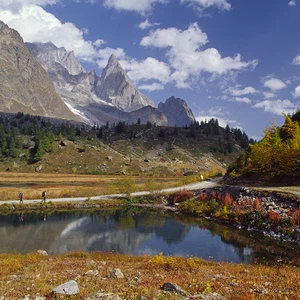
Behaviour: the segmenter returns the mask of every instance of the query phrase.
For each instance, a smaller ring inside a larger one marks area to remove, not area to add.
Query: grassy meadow
[[[83,253],[80,252],[54,256],[45,256],[38,253],[33,253],[25,255],[12,255],[0,254],[0,295],[6,299],[30,299],[37,297],[46,297],[43,299],[66,299],[65,295],[51,295],[52,289],[65,282],[75,279],[79,287],[79,294],[70,296],[67,299],[87,299],[100,292],[104,294],[111,293],[118,296],[122,299],[194,299],[254,299],[299,299],[300,289],[299,281],[300,271],[297,267],[285,265],[275,265],[269,266],[221,263],[205,261],[194,257],[188,258],[170,257],[161,255],[151,256],[133,256],[108,253]],[[173,292],[165,292],[161,288],[165,282],[176,284],[185,291],[186,295]],[[119,268],[123,274],[125,278],[116,278],[110,275],[115,268]],[[97,271],[97,275],[89,275],[88,271]],[[101,297],[99,299],[111,299]]]
[[[197,178],[193,176],[189,178],[184,177],[146,178],[135,176],[99,175],[64,174],[42,173],[24,173],[0,172],[0,201],[9,200],[18,200],[18,196],[20,192],[24,193],[25,199],[41,199],[41,195],[42,191],[47,190],[47,199],[65,197],[89,197],[93,196],[119,193],[123,192],[124,186],[129,180],[132,184],[132,191],[141,191],[155,189],[159,190],[162,189],[177,186],[195,181]]]

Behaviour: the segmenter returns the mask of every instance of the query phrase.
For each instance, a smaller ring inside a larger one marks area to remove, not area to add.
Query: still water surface
[[[56,254],[74,251],[106,251],[136,255],[147,254],[153,255],[158,254],[187,257],[192,256],[200,257],[208,260],[244,263],[249,263],[261,258],[273,260],[277,257],[288,256],[293,257],[299,254],[299,249],[287,250],[281,245],[251,233],[219,225],[203,219],[197,219],[169,213],[143,209],[122,209],[120,210],[106,210],[91,212],[54,212],[50,214],[33,212],[20,214],[0,215],[0,253],[28,253],[41,249],[45,250],[50,254]]]

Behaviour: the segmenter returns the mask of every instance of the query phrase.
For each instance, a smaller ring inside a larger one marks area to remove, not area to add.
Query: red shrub
[[[193,193],[189,191],[183,190],[181,191],[175,192],[175,193],[171,195],[169,200],[170,204],[180,203],[190,199],[193,197]]]
[[[253,206],[254,210],[259,210],[261,206],[261,202],[259,198],[257,197],[256,197],[253,203]]]
[[[233,197],[227,193],[226,193],[225,197],[223,199],[223,204],[227,206],[230,205],[232,205],[233,201]]]
[[[199,196],[198,195],[199,200],[203,202],[207,202],[208,200],[208,196],[206,192],[201,192]]]
[[[215,199],[219,202],[221,202],[221,195],[220,195],[216,192],[212,191],[214,192],[211,192],[211,199]]]
[[[300,210],[296,210],[292,212],[291,215],[291,221],[294,226],[296,225],[300,225]]]
[[[275,212],[271,210],[267,215],[268,218],[270,223],[272,223],[274,225],[279,225],[281,222],[281,218],[280,214]]]

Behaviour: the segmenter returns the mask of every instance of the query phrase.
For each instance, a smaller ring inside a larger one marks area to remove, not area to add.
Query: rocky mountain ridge
[[[51,43],[26,43],[26,45],[33,55],[44,67],[53,81],[57,91],[68,106],[76,113],[91,124],[97,123],[104,124],[107,122],[123,121],[133,123],[140,119],[142,123],[152,122],[158,125],[172,125],[183,126],[188,125],[195,120],[194,116],[184,100],[179,101],[175,101],[176,97],[171,97],[166,107],[162,104],[163,111],[137,89],[129,78],[127,74],[118,61],[114,53],[110,56],[107,66],[104,68],[100,77],[98,77],[95,70],[86,72],[72,52],[69,52],[63,48],[58,48]],[[171,107],[174,99],[175,107]],[[176,111],[176,116],[171,113]]]
[[[79,121],[79,117],[72,113],[56,92],[53,83],[44,69],[33,57],[25,46],[22,38],[17,31],[11,29],[4,23],[0,21],[0,111],[7,112],[16,113],[20,111],[30,114]]]

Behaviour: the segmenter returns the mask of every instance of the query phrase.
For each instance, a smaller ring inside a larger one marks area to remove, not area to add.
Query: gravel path
[[[217,186],[222,179],[222,177],[217,177],[209,181],[202,181],[179,187],[164,189],[159,192],[166,193],[170,193],[182,190],[194,190],[215,187],[213,186]],[[54,198],[48,198],[47,201],[56,202],[76,202],[85,201],[89,198],[91,200],[101,200],[114,199],[123,198],[127,196],[124,194],[112,194],[108,195],[102,195],[89,197],[57,198],[53,199]],[[26,199],[23,204],[28,204],[41,203],[42,199]],[[7,204],[18,204],[21,202],[18,200],[8,200],[6,201],[0,201],[0,205]],[[135,192],[131,194],[132,197],[139,196],[148,195],[151,193],[147,191],[140,192]]]

